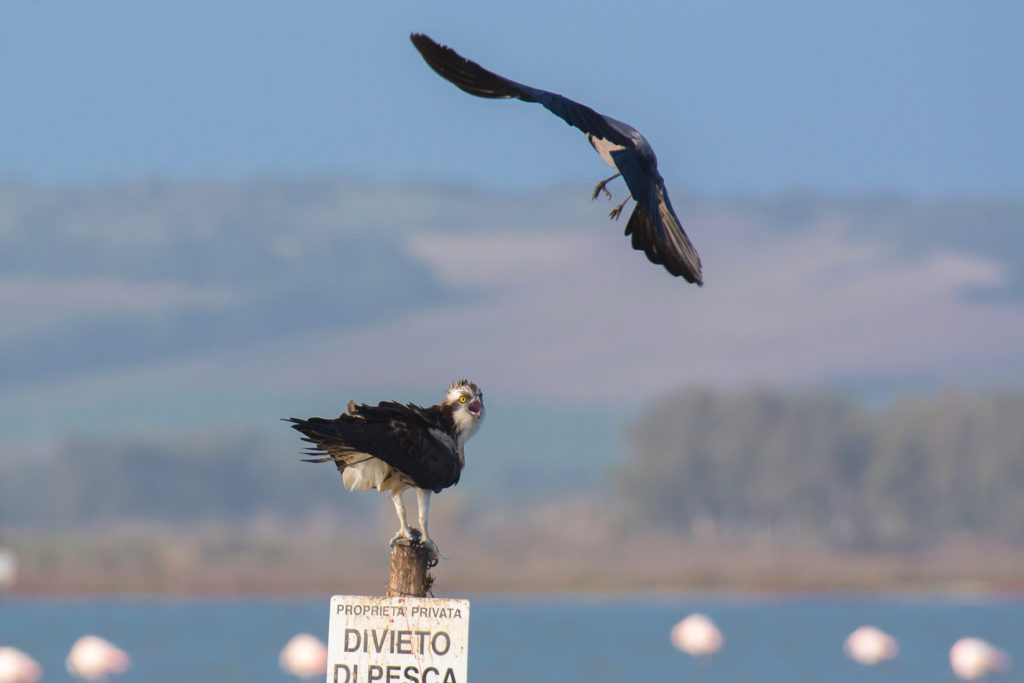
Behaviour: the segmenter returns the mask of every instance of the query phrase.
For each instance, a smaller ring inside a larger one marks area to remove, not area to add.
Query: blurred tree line
[[[0,510],[10,527],[29,531],[62,529],[116,523],[159,523],[182,524],[217,523],[242,524],[267,518],[302,518],[322,510],[353,509],[360,497],[346,494],[333,464],[300,463],[300,447],[290,441],[285,446],[270,439],[230,432],[225,435],[182,438],[92,436],[64,439],[51,455],[0,462]]]
[[[795,394],[761,391],[725,394],[692,389],[660,401],[641,413],[627,432],[628,451],[610,464],[610,491],[595,482],[579,490],[602,502],[612,495],[625,530],[656,527],[701,538],[765,536],[858,549],[894,549],[926,544],[954,533],[1008,542],[1024,541],[1024,394],[991,392],[978,394],[946,393],[903,399],[875,408],[835,394]],[[301,444],[289,433],[279,441],[262,435],[231,433],[213,436],[132,438],[107,436],[65,439],[47,456],[0,459],[0,512],[12,530],[31,531],[124,523],[241,524],[263,519],[296,521],[316,514],[345,515],[389,509],[376,497],[345,492],[334,466],[299,463]],[[513,474],[500,480],[501,495],[483,485],[459,491],[490,514],[518,514],[531,498],[532,481]],[[558,474],[564,485],[544,495],[551,500],[571,489],[571,468],[593,467],[588,453],[559,449]]]
[[[873,411],[853,400],[826,394],[787,395],[758,390],[729,396],[693,389],[657,403],[632,424],[628,434],[629,454],[614,472],[613,485],[628,522],[666,526],[698,537],[766,535],[776,538],[809,539],[859,549],[910,547],[958,533],[1012,541],[1024,540],[1024,395],[992,392],[972,396],[953,392],[899,400]]]

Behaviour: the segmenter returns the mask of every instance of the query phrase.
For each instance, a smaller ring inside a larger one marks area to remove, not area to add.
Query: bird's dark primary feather
[[[456,454],[430,433],[431,428],[451,435],[454,426],[450,415],[440,406],[422,408],[413,404],[404,405],[393,402],[381,402],[377,406],[357,405],[351,407],[349,412],[334,419],[312,418],[305,420],[290,417],[293,427],[305,435],[305,440],[315,445],[310,455],[326,454],[336,462],[340,471],[346,468],[345,457],[354,453],[365,453],[381,460],[410,478],[417,487],[437,492],[458,482],[461,471],[461,464]],[[328,458],[316,458],[314,462],[324,462]]]
[[[516,83],[491,72],[474,62],[464,58],[449,47],[440,45],[424,34],[415,34],[410,35],[411,40],[429,66],[444,78],[448,80],[467,93],[486,98],[516,98],[532,102],[528,88],[522,88]]]
[[[650,261],[663,266],[671,273],[699,285],[703,284],[700,258],[681,225],[670,203],[663,179],[658,172],[656,156],[644,137],[630,125],[599,113],[588,107],[561,95],[522,84],[500,76],[463,57],[450,48],[439,44],[424,34],[411,34],[411,40],[429,66],[440,75],[467,93],[486,98],[512,98],[539,103],[571,125],[592,136],[624,148],[611,151],[612,158],[637,204],[626,227],[626,235],[632,235],[632,247],[644,252]]]
[[[429,66],[440,75],[467,93],[486,98],[514,98],[529,102],[540,103],[569,124],[585,132],[620,145],[630,144],[628,136],[613,126],[607,118],[590,108],[561,95],[522,84],[495,74],[471,60],[465,58],[449,47],[438,44],[424,34],[411,34],[411,40]]]

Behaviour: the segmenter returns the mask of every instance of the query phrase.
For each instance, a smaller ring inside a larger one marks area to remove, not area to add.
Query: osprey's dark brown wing
[[[440,407],[421,408],[412,404],[404,405],[393,402],[382,402],[376,406],[363,405],[350,405],[350,412],[333,419],[317,418],[302,419],[290,418],[293,427],[304,435],[304,440],[314,445],[310,450],[311,455],[327,454],[343,470],[347,459],[355,453],[365,453],[381,460],[409,477],[417,487],[437,492],[458,482],[462,468],[455,447],[451,422]],[[322,462],[329,458],[318,458],[313,461]]]

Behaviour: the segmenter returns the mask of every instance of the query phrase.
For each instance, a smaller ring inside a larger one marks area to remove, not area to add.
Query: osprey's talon
[[[437,564],[440,556],[438,548],[434,542],[428,537],[419,544],[430,553],[431,557],[430,565],[433,566]]]
[[[394,547],[397,545],[412,547],[420,543],[420,531],[410,527],[406,527],[399,530],[390,541],[390,547]]]

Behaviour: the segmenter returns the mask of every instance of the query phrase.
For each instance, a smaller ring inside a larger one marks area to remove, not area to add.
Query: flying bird
[[[334,462],[342,475],[344,485],[351,489],[376,490],[391,495],[401,526],[390,543],[422,544],[437,559],[437,547],[428,535],[428,512],[430,495],[456,484],[465,465],[464,448],[466,441],[477,431],[485,413],[482,392],[476,384],[464,379],[451,383],[441,404],[423,408],[411,403],[381,402],[376,406],[348,402],[348,412],[333,419],[313,417],[306,420],[294,418],[287,419],[312,447],[307,450],[308,462]],[[408,488],[415,488],[417,496],[419,531],[410,528],[401,494]]]
[[[611,198],[606,184],[620,175],[624,180],[631,195],[611,211],[610,217],[617,219],[631,196],[637,202],[624,231],[627,236],[631,235],[633,248],[644,252],[651,262],[663,266],[673,275],[699,285],[703,284],[700,258],[681,225],[670,202],[663,178],[658,171],[656,155],[647,140],[632,126],[603,114],[559,94],[532,87],[504,78],[463,57],[450,48],[439,44],[426,35],[413,33],[411,40],[429,66],[440,75],[467,93],[486,98],[515,98],[523,101],[539,103],[572,126],[580,129],[597,152],[617,173],[599,182],[591,195],[594,199],[603,191]]]

